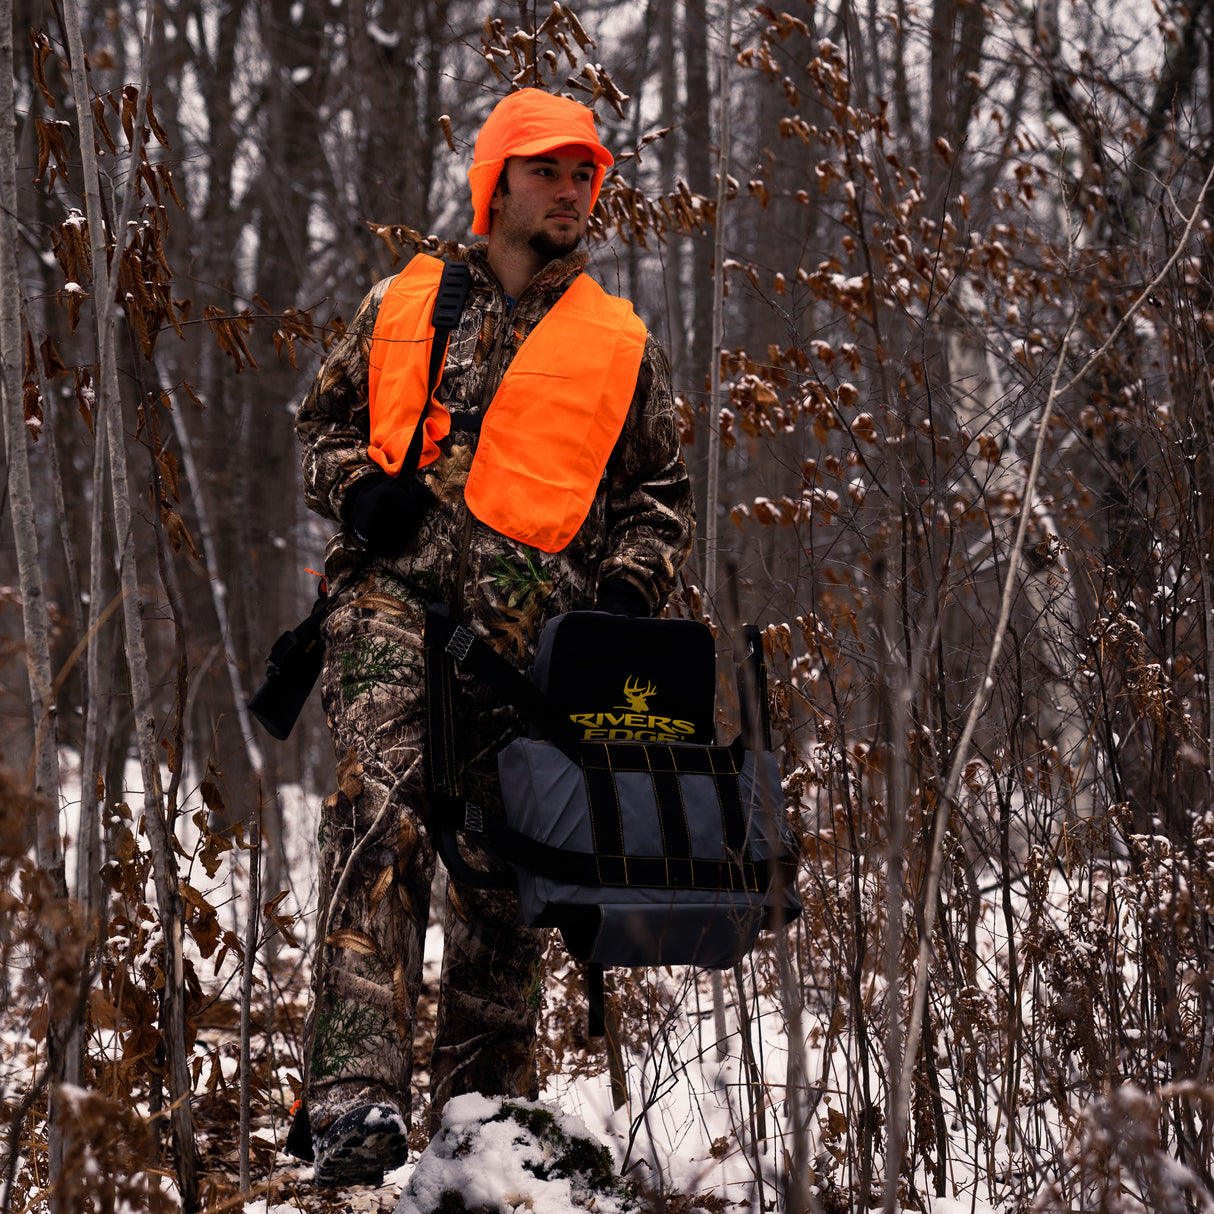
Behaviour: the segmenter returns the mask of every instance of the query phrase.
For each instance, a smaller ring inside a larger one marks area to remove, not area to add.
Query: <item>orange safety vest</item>
[[[521,344],[484,416],[464,496],[475,518],[510,538],[552,554],[566,547],[585,521],[608,460],[626,420],[642,362],[647,331],[628,301],[612,296],[585,274],[580,274]],[[369,365],[370,457],[391,475],[399,474],[426,395],[432,327],[430,318],[444,263],[419,253],[392,282],[381,304],[372,337]],[[438,458],[437,443],[450,432],[450,414],[433,400],[425,423],[421,467]]]

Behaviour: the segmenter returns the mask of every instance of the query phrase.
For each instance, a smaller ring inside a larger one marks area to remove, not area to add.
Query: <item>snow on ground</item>
[[[554,1076],[539,1100],[611,1150],[617,1168],[647,1191],[722,1198],[740,1209],[779,1210],[779,1176],[783,1163],[782,1110],[778,1103],[767,1109],[769,1139],[755,1148],[749,1132],[748,1098],[736,1020],[730,1009],[725,1055],[718,1058],[711,1030],[709,976],[703,975],[691,986],[689,973],[649,971],[650,981],[670,983],[682,1013],[648,1055],[630,1054],[627,1060],[629,1101],[616,1110],[609,1076]],[[485,1201],[487,1191],[496,1192],[504,1210],[572,1211],[565,1181],[533,1182],[523,1193],[518,1160],[504,1140],[480,1150],[474,1170],[459,1158],[412,1154],[408,1163],[387,1177],[382,1193],[390,1202],[365,1208],[390,1210],[391,1200],[403,1194],[418,1164],[425,1170],[425,1192],[458,1191],[471,1207]],[[776,1010],[759,1008],[752,1028],[768,1092],[780,1096],[787,1064],[787,1049]],[[998,1214],[973,1170],[954,1176],[955,1197],[930,1199],[933,1214]],[[427,939],[427,974],[436,979],[441,951],[441,929],[434,925]],[[255,1202],[246,1205],[246,1214],[285,1214],[300,1207]],[[395,1214],[415,1214],[416,1207],[403,1199]],[[523,1195],[525,1204],[508,1201]],[[812,1057],[811,1070],[822,1060]]]
[[[651,1037],[646,1052],[625,1054],[628,1102],[616,1109],[609,1075],[555,1074],[540,1096],[541,1102],[569,1117],[610,1148],[618,1169],[649,1191],[715,1196],[754,1210],[772,1209],[784,1160],[782,1093],[789,1059],[783,1018],[776,1007],[761,1004],[751,1011],[751,1037],[766,1092],[773,1102],[765,1111],[768,1136],[756,1146],[752,1135],[750,1096],[736,1011],[730,1003],[724,1053],[719,1055],[712,1026],[710,981],[707,975],[651,970],[645,980],[665,987],[666,1006],[676,1010]],[[290,893],[282,909],[301,913],[297,934],[302,945],[311,937],[316,881],[312,838],[317,804],[295,788],[281,791],[285,833],[282,871]],[[471,1201],[484,1201],[486,1178],[498,1178],[503,1201],[513,1191],[518,1162],[503,1141],[473,1174],[457,1159],[426,1155],[426,1186],[455,1189]],[[978,1164],[964,1165],[969,1147],[959,1143],[954,1157],[953,1196],[931,1199],[933,1214],[996,1214],[999,1207],[988,1202],[987,1180]],[[219,909],[224,923],[243,938],[247,903],[246,874],[226,864],[213,882],[205,882],[196,868],[190,876]],[[415,1152],[406,1165],[389,1176],[376,1204],[351,1204],[348,1209],[389,1210],[420,1163]],[[539,1213],[569,1209],[568,1188],[555,1187],[531,1195],[526,1208]],[[427,935],[426,982],[431,991],[437,986],[442,944],[441,924],[433,923]],[[205,985],[231,983],[236,959],[228,958],[223,971],[194,954],[195,967]],[[309,1206],[259,1198],[244,1205],[245,1214],[294,1214]],[[823,1074],[822,1059],[807,1044],[808,1074]],[[234,1061],[214,1051],[226,1081],[234,1082]],[[187,811],[182,816],[182,840],[194,830]],[[65,827],[69,840],[75,833],[69,806]],[[307,1192],[308,1169],[298,1173],[301,1192]],[[827,1093],[813,1120],[816,1124],[831,1099]],[[276,1172],[294,1163],[280,1152]],[[280,1148],[286,1137],[286,1126],[275,1127]],[[208,1079],[211,1067],[200,1067],[200,1086]],[[131,773],[130,786],[138,787],[138,769]],[[813,1024],[806,1023],[807,1040],[814,1040]],[[280,891],[263,889],[263,902]],[[280,1068],[279,1083],[290,1068]]]

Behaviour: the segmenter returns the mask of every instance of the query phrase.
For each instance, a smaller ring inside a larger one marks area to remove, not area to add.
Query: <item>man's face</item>
[[[490,204],[493,215],[489,241],[501,247],[525,245],[546,261],[567,255],[575,249],[585,234],[589,214],[595,163],[589,149],[579,145],[570,145],[536,156],[508,158]]]

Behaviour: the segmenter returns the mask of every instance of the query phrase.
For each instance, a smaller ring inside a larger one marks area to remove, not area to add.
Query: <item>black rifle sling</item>
[[[445,262],[432,315],[434,331],[429,361],[427,398],[410,442],[401,471],[402,477],[415,475],[420,460],[425,424],[433,397],[441,378],[451,332],[458,324],[465,305],[471,281],[471,270],[464,262]]]
[[[425,775],[428,795],[440,806],[448,808],[463,795],[456,744],[454,703],[455,689],[454,664],[435,634],[432,608],[428,611],[423,637],[423,651],[426,716],[426,742],[424,752]]]

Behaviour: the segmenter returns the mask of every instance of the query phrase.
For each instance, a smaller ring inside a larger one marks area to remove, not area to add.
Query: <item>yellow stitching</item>
[[[614,797],[617,809],[617,818],[619,829],[619,835],[622,850],[626,850],[626,842],[624,838],[624,826],[620,804],[620,799],[614,766],[612,765],[610,750],[604,745],[604,752],[607,763],[607,770],[611,777]],[[627,855],[623,855],[623,862],[625,885],[629,885]]]

